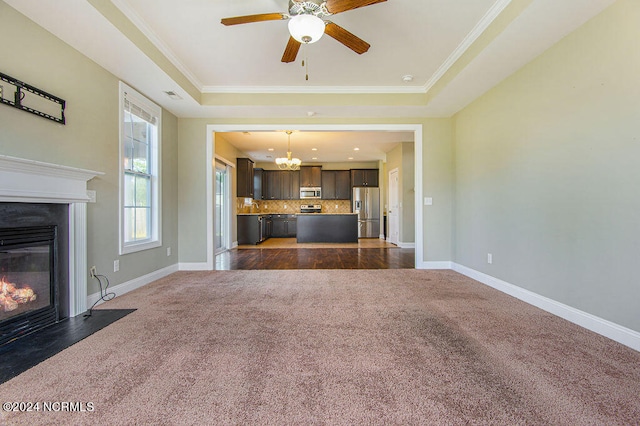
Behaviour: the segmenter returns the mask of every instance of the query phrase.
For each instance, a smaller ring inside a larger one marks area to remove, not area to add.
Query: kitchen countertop
[[[355,215],[358,213],[301,213],[297,212],[299,213],[237,213],[238,216],[255,216],[278,215],[309,215],[313,216],[332,215]]]
[[[358,213],[296,213],[296,215],[306,215],[313,216],[340,215],[355,215]]]

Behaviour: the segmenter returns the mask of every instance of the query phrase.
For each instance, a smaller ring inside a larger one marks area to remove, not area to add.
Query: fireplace
[[[40,319],[47,323],[79,315],[87,310],[86,224],[87,218],[86,202],[91,202],[87,192],[87,181],[104,173],[66,166],[0,155],[0,241],[0,289],[6,302],[0,308],[0,329],[3,339],[11,340],[43,326]],[[7,332],[5,328],[13,328],[12,332]],[[12,301],[6,301],[6,297],[11,297]]]
[[[67,316],[68,304],[68,293],[65,289],[68,279],[68,226],[67,222],[68,210],[67,205],[29,203],[0,203],[0,345],[57,322]]]

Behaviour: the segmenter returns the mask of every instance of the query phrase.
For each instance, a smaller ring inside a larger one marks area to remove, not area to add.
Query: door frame
[[[401,131],[414,132],[414,147],[415,153],[414,164],[415,176],[414,180],[415,202],[415,268],[424,268],[423,207],[422,201],[423,193],[423,124],[417,124],[303,124],[281,123],[279,124],[207,124],[206,129],[206,181],[207,185],[206,192],[207,241],[206,268],[214,271],[215,263],[215,254],[213,228],[214,224],[213,219],[214,212],[212,186],[212,178],[214,166],[213,161],[215,157],[215,133],[220,132],[269,131],[279,131],[286,129],[305,131]]]

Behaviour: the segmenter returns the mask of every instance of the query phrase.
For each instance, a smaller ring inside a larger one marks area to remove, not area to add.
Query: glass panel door
[[[215,174],[215,200],[214,223],[214,233],[215,252],[216,254],[229,249],[230,241],[229,215],[230,197],[230,178],[229,168],[226,164],[216,161]]]

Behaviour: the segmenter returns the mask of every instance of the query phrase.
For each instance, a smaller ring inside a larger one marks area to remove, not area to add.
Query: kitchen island
[[[357,214],[342,214],[302,213],[297,215],[297,243],[322,243],[326,242],[343,243],[358,242],[358,218]]]

